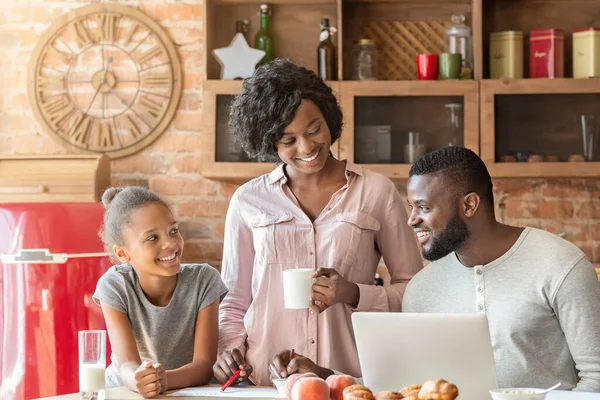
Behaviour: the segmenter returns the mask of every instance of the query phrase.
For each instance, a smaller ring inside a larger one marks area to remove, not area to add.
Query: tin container
[[[530,78],[564,78],[564,31],[556,29],[541,29],[530,31]]]
[[[523,78],[523,33],[519,31],[505,31],[501,32],[495,32],[490,34],[490,79],[496,79],[506,78],[519,79]]]
[[[576,30],[573,34],[573,78],[579,78],[600,77],[600,28],[594,28],[593,27]]]

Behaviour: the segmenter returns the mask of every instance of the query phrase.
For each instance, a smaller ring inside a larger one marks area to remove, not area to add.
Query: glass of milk
[[[105,377],[106,355],[106,330],[86,330],[84,331],[79,331],[79,378],[80,398],[83,400],[103,400],[105,396]]]

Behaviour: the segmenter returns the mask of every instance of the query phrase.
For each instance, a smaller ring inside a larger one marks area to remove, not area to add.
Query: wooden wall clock
[[[28,95],[36,118],[53,138],[72,151],[102,153],[112,158],[124,157],[140,150],[157,138],[167,127],[177,108],[181,92],[181,67],[176,49],[165,31],[154,21],[134,8],[115,4],[94,4],[74,10],[59,18],[43,33],[32,55],[28,72]]]

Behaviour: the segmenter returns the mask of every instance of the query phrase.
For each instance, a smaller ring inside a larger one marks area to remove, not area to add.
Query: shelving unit
[[[524,32],[524,70],[528,71],[528,34],[531,29],[552,27],[565,30],[565,70],[569,77],[572,70],[572,31],[591,25],[589,16],[600,14],[600,3],[596,0],[395,0],[276,0],[267,2],[272,5],[271,30],[275,38],[275,53],[277,57],[288,58],[315,71],[320,19],[327,16],[339,32],[333,38],[337,48],[337,68],[339,81],[329,83],[338,95],[345,118],[344,130],[339,145],[339,158],[360,161],[355,153],[356,125],[388,125],[392,127],[392,163],[363,165],[396,180],[407,178],[410,165],[403,163],[402,152],[409,131],[418,131],[426,138],[429,151],[444,145],[445,104],[455,102],[463,105],[464,130],[461,143],[479,153],[486,162],[493,177],[583,177],[600,176],[600,162],[566,162],[567,155],[581,150],[581,131],[575,119],[579,113],[600,110],[600,80],[555,79],[489,80],[489,36],[492,31],[519,30]],[[464,14],[473,31],[474,81],[352,81],[352,43],[361,36],[364,24],[381,21],[449,20],[453,14]],[[213,49],[228,45],[235,32],[235,20],[250,19],[249,31],[246,36],[251,46],[258,27],[259,0],[208,0],[204,3],[205,41],[204,125],[203,143],[209,151],[203,161],[202,175],[210,178],[241,181],[250,179],[274,169],[272,163],[234,162],[220,156],[219,141],[226,133],[226,110],[228,102],[241,88],[241,81],[218,81],[220,67],[212,54]],[[566,160],[560,163],[500,163],[500,157],[522,150],[544,155],[557,155]]]
[[[380,164],[364,164],[366,168],[379,172],[393,179],[406,179],[411,165],[403,161],[403,149],[408,140],[406,133],[412,130],[421,134],[430,148],[446,147],[448,139],[444,127],[447,121],[445,104],[456,103],[463,105],[464,117],[464,134],[458,143],[472,149],[479,149],[478,127],[479,119],[478,92],[478,83],[474,81],[427,81],[365,82],[347,81],[341,82],[341,106],[345,113],[345,123],[344,132],[340,140],[340,158],[355,161],[358,157],[354,134],[356,126],[365,125],[391,125],[392,163]]]
[[[581,152],[582,135],[578,117],[582,113],[597,113],[600,108],[600,80],[591,80],[565,78],[561,79],[482,80],[480,84],[481,118],[481,155],[493,177],[563,177],[567,176],[587,177],[600,176],[600,162],[566,162],[569,155]],[[526,151],[544,156],[559,156],[562,162],[521,163],[517,162],[499,162],[501,156],[513,153],[517,151]]]

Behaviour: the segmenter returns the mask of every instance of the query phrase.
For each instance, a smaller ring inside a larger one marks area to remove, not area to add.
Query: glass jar
[[[472,37],[471,28],[464,23],[465,19],[466,19],[464,15],[452,15],[452,24],[446,31],[448,37],[449,53],[460,53],[462,56],[462,66],[460,75],[460,79],[473,79],[473,64]]]
[[[464,134],[463,125],[464,114],[463,113],[463,105],[458,103],[450,103],[445,105],[447,112],[447,146],[462,146],[463,142],[462,138]]]
[[[377,50],[374,41],[370,39],[363,38],[354,42],[353,55],[353,71],[352,80],[376,80],[377,78],[376,68],[377,56]]]

